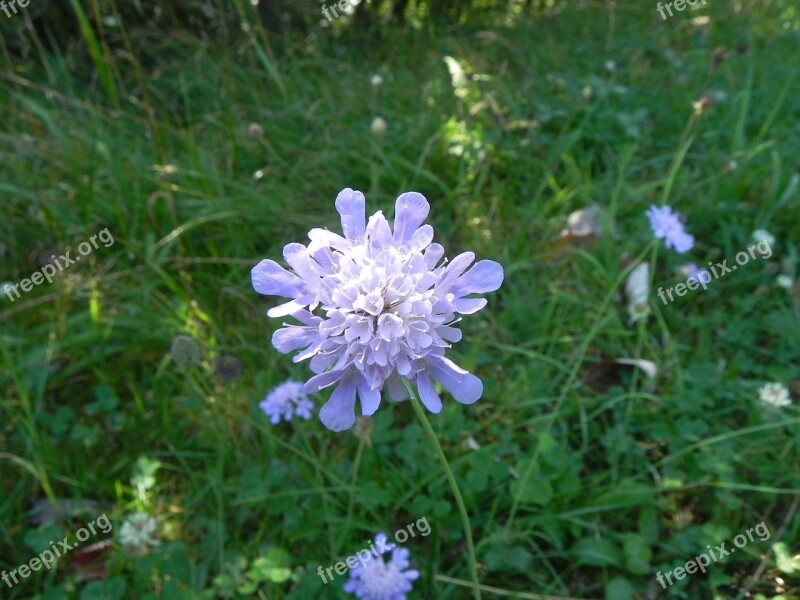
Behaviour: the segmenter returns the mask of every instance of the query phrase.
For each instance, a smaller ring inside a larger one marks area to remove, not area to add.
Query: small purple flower
[[[407,397],[401,377],[415,384],[422,402],[431,413],[440,413],[443,404],[433,384],[436,380],[459,402],[470,405],[479,399],[484,389],[480,380],[445,357],[445,350],[462,338],[457,314],[472,314],[485,307],[487,300],[472,296],[497,290],[503,281],[503,269],[496,261],[484,260],[472,265],[475,255],[471,252],[462,253],[449,262],[442,260],[444,248],[433,241],[433,227],[422,224],[429,212],[429,204],[420,193],[410,192],[397,197],[393,229],[380,210],[366,221],[364,194],[348,188],[338,194],[334,205],[340,214],[344,237],[324,229],[310,230],[308,247],[294,242],[284,247],[284,258],[294,271],[288,271],[272,260],[262,260],[251,272],[254,289],[261,294],[287,297],[290,301],[267,311],[268,317],[292,316],[300,325],[286,324],[274,334],[271,342],[281,354],[299,350],[293,362],[309,359],[314,376],[304,385],[307,392],[314,393],[335,385],[335,389],[319,413],[323,425],[336,432],[351,428],[355,422],[355,400],[359,396],[363,416],[373,415],[378,408],[384,383],[394,401]]]
[[[662,207],[651,206],[646,214],[650,221],[650,226],[656,238],[665,240],[666,246],[674,248],[679,253],[684,253],[692,249],[695,240],[693,236],[686,233],[684,225],[681,221],[678,213],[673,212],[672,208],[668,206],[660,206]]]
[[[695,280],[699,283],[707,283],[711,281],[711,275],[707,269],[701,269],[694,263],[689,263],[685,266],[687,277],[687,282],[691,280]]]
[[[420,574],[417,570],[410,569],[409,553],[407,549],[397,547],[393,544],[387,544],[387,536],[380,532],[375,538],[375,545],[382,550],[371,552],[372,558],[367,560],[353,568],[350,572],[350,579],[342,586],[345,592],[352,593],[361,600],[406,600],[406,594],[412,590],[412,581],[417,580]],[[393,548],[389,562],[384,562],[383,554]]]
[[[295,416],[308,420],[311,416],[311,411],[314,406],[307,396],[302,383],[291,381],[286,381],[273,389],[259,405],[268,417],[273,425],[277,424],[283,419],[288,422]]]

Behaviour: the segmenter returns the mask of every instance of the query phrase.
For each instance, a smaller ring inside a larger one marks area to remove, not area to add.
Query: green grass
[[[4,598],[220,598],[247,569],[261,583],[247,597],[344,599],[341,576],[325,587],[315,572],[355,553],[378,531],[390,533],[426,516],[432,532],[407,543],[421,576],[411,598],[469,599],[470,568],[459,513],[436,454],[408,403],[383,403],[363,436],[326,431],[316,419],[272,427],[256,404],[284,379],[306,380],[310,370],[277,353],[268,342],[278,322],[263,315],[274,303],[251,290],[249,270],[262,258],[280,259],[283,244],[303,240],[311,227],[339,227],[332,200],[344,186],[365,191],[369,212],[391,210],[399,192],[416,189],[432,203],[429,220],[450,257],[467,249],[504,265],[507,279],[484,311],[463,320],[464,339],[451,353],[486,385],[481,402],[463,407],[444,394],[445,409],[430,420],[462,490],[473,531],[484,598],[555,596],[581,598],[781,598],[800,598],[800,576],[787,557],[800,554],[800,375],[800,297],[773,284],[781,270],[797,269],[800,135],[798,15],[788,2],[745,3],[738,13],[724,0],[710,0],[702,10],[662,22],[651,4],[601,5],[482,26],[313,30],[308,35],[267,33],[244,3],[208,35],[138,26],[98,28],[95,3],[80,3],[83,38],[51,48],[46,32],[30,33],[30,52],[20,56],[6,50],[0,84],[1,281],[17,283],[106,227],[115,240],[14,302],[0,296],[0,490],[0,570],[10,571],[105,511],[113,522],[115,544],[100,557],[105,583],[85,581],[73,554],[0,595]],[[683,213],[698,244],[688,256],[699,265],[733,259],[759,227],[776,235],[774,253],[665,306],[654,290],[675,285],[684,257],[654,244],[643,211],[664,201]],[[655,573],[668,571],[763,521],[772,535],[662,592]],[[637,256],[653,265],[650,319],[631,325],[621,290]],[[627,371],[611,385],[594,388],[581,383],[591,366],[606,358],[645,358],[660,367],[655,381]],[[160,545],[139,556],[125,550],[117,537],[126,516],[141,510],[158,518]],[[556,242],[570,212],[593,204],[603,208],[602,230],[589,241]],[[758,402],[758,387],[771,380],[793,386],[793,406],[769,412]],[[169,353],[173,338],[191,335],[203,349],[199,363],[181,369]],[[214,361],[227,353],[242,361],[241,378],[226,383],[214,375]],[[63,506],[61,517],[38,527],[29,513],[43,499]],[[711,89],[725,91],[725,99],[696,116],[691,104]],[[369,131],[375,114],[389,123],[383,139]],[[728,59],[715,67],[710,55],[724,45]],[[690,23],[696,13],[711,17],[707,29]],[[24,16],[3,25],[23,32]],[[385,80],[378,90],[368,84],[375,72]]]

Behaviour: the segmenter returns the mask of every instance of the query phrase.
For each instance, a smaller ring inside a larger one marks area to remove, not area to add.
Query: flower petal
[[[312,284],[314,288],[318,287],[319,276],[313,266],[313,261],[308,253],[308,249],[304,245],[297,243],[290,243],[285,246],[283,252],[284,258],[298,276],[308,284]]]
[[[315,228],[310,230],[308,236],[312,243],[308,246],[313,255],[320,252],[320,247],[328,247],[343,251],[352,248],[352,241],[346,239],[340,235],[326,229]]]
[[[272,318],[284,317],[292,314],[305,308],[307,305],[294,300],[288,302],[269,309],[266,314]]]
[[[320,409],[319,417],[322,423],[330,430],[337,432],[349,429],[355,424],[355,413],[356,385],[353,377],[345,377],[331,395],[330,400]]]
[[[394,239],[396,242],[403,243],[409,240],[414,233],[424,221],[428,215],[430,207],[428,202],[422,194],[415,192],[408,192],[401,195],[397,198],[395,208],[394,231]]]
[[[381,389],[371,389],[364,378],[365,377],[359,377],[357,383],[357,389],[361,404],[362,411],[362,415],[366,416],[370,416],[375,413],[379,406],[381,401]]]
[[[365,198],[362,192],[353,190],[350,188],[346,188],[337,195],[335,202],[335,206],[341,217],[342,231],[347,239],[353,240],[364,235],[365,229]]]
[[[436,289],[446,293],[450,288],[475,259],[475,254],[471,252],[465,252],[458,255],[445,267],[440,280]]]
[[[366,233],[370,238],[371,245],[374,247],[380,247],[384,245],[390,245],[392,241],[392,234],[388,222],[382,212],[378,211],[370,217],[366,229]]]
[[[455,311],[461,314],[473,314],[485,307],[488,302],[485,298],[477,298],[473,299],[465,298],[459,298],[454,301]]]
[[[420,399],[424,405],[430,412],[435,414],[440,412],[442,408],[442,402],[430,378],[429,378],[424,371],[417,374],[416,379],[419,396]]]
[[[303,288],[303,283],[301,279],[272,260],[266,259],[258,263],[251,271],[251,278],[253,287],[259,294],[279,296],[290,298],[294,298]]]
[[[459,402],[463,404],[472,404],[482,396],[483,388],[482,381],[443,356],[428,358],[426,369],[432,378],[440,382],[443,387]]]
[[[308,393],[316,393],[332,385],[343,378],[345,374],[345,369],[329,371],[316,375],[307,381],[304,385],[304,391]]]
[[[310,328],[295,326],[287,326],[275,331],[272,337],[272,344],[281,354],[286,354],[294,350],[307,347],[316,336],[316,331]]]
[[[693,248],[695,241],[694,236],[681,232],[682,233],[673,234],[670,240],[677,253],[683,253],[687,252]]]
[[[504,274],[502,266],[497,262],[489,260],[482,260],[477,263],[458,279],[452,287],[452,291],[457,295],[465,295],[475,293],[483,293],[492,292],[498,289],[502,283],[504,278]]]
[[[396,548],[396,544],[388,541],[388,536],[381,532],[376,535],[374,539],[376,547],[377,553],[380,556],[387,552],[391,552]]]
[[[385,380],[388,389],[389,395],[392,401],[398,402],[404,400],[408,397],[407,391],[399,376],[391,376]]]
[[[436,333],[444,340],[455,343],[461,341],[462,337],[462,331],[454,327],[448,326],[441,326],[436,329]]]
[[[432,226],[425,224],[420,227],[412,234],[409,245],[409,249],[414,252],[419,252],[431,244],[434,236],[434,231]]]
[[[407,548],[399,547],[392,552],[390,563],[402,570],[406,569],[410,564],[410,552]]]
[[[424,254],[425,263],[429,269],[434,269],[444,254],[444,247],[437,243],[433,243],[427,247]]]

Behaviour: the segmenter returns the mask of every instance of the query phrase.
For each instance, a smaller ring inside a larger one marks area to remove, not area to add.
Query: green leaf
[[[513,573],[530,572],[533,560],[532,554],[525,548],[521,546],[503,546],[497,545],[486,553],[484,560],[486,566],[489,571],[503,571]]]
[[[104,582],[96,581],[88,584],[80,593],[80,600],[123,600],[127,588],[125,580],[121,577],[114,577]]]
[[[644,539],[652,545],[659,540],[660,527],[657,509],[652,505],[648,504],[641,507],[638,520],[638,530]]]
[[[151,459],[146,456],[140,456],[136,462],[133,475],[131,479],[131,485],[142,491],[146,491],[154,487],[156,483],[156,479],[155,474],[162,464],[161,462],[155,459]]]
[[[250,580],[246,580],[238,584],[236,589],[239,594],[248,596],[254,594],[259,587],[259,582],[254,581]]]
[[[572,548],[571,552],[581,564],[600,567],[605,566],[621,566],[622,562],[622,554],[618,547],[611,541],[605,538],[583,538],[576,543]]]
[[[249,578],[256,582],[261,582],[270,581],[276,583],[282,583],[291,578],[292,572],[290,566],[291,562],[291,558],[288,553],[279,548],[271,548],[266,555],[254,560],[247,574]]]
[[[26,531],[23,539],[26,546],[36,554],[46,549],[50,548],[50,544],[51,540],[61,540],[64,536],[62,530],[52,523],[45,523],[37,528]]]
[[[55,588],[51,588],[45,591],[41,594],[34,597],[34,600],[70,600],[68,595],[60,586]]]
[[[800,571],[800,555],[792,556],[788,546],[784,542],[779,542],[771,546],[776,558],[777,568],[784,573],[790,574]]]
[[[632,584],[626,579],[620,577],[616,577],[608,582],[605,587],[605,600],[634,600],[636,597],[636,591]]]
[[[541,474],[533,474],[528,479],[522,489],[523,481],[514,481],[511,485],[511,492],[512,496],[519,497],[521,503],[532,504],[537,504],[543,506],[548,504],[552,498],[553,492],[551,486],[547,477]]]
[[[112,413],[118,406],[119,400],[113,388],[106,384],[95,387],[93,393],[96,400],[87,406],[87,413],[92,416],[103,413]]]
[[[96,427],[84,425],[83,423],[78,423],[73,428],[70,436],[73,441],[78,442],[87,447],[95,446],[99,440],[99,433]]]
[[[650,561],[652,557],[652,553],[650,548],[643,536],[636,534],[625,534],[623,537],[624,541],[623,546],[626,566],[629,572],[638,575],[645,575],[651,571]]]

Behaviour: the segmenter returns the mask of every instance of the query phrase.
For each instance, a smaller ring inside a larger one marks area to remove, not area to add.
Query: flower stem
[[[461,518],[466,540],[469,559],[471,576],[473,581],[473,595],[476,600],[481,600],[481,593],[477,570],[477,563],[470,522],[466,507],[458,485],[437,437],[417,396],[409,381],[403,378],[403,382],[409,394],[413,408],[423,427],[434,446],[444,470],[457,504]]]

